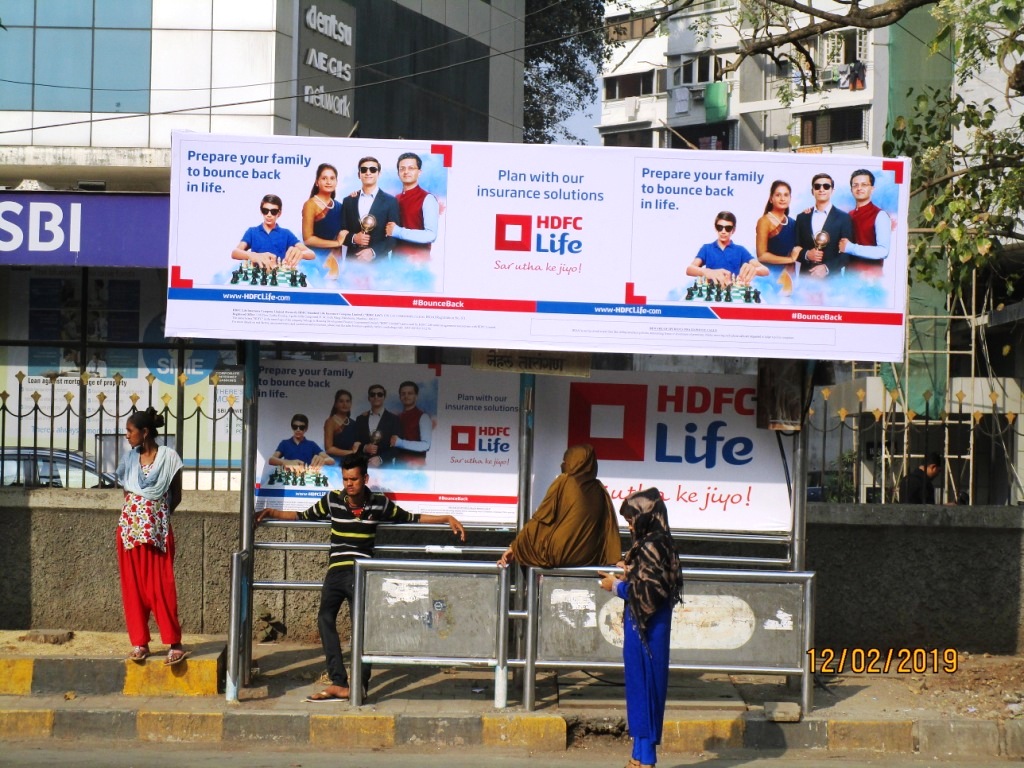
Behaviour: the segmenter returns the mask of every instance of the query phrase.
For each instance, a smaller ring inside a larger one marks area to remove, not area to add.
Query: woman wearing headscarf
[[[561,466],[561,473],[552,483],[533,517],[527,522],[497,563],[504,567],[514,560],[525,566],[548,568],[605,565],[617,562],[621,554],[621,544],[613,504],[602,483],[597,479],[598,465],[594,449],[589,445],[573,445],[566,450]]]
[[[625,671],[627,722],[633,745],[632,757],[625,768],[648,768],[656,764],[656,748],[661,740],[667,693],[670,636],[673,608],[681,600],[682,575],[669,528],[666,507],[657,488],[651,488],[631,494],[625,499],[620,510],[632,533],[632,544],[625,558],[623,577],[601,572],[601,587],[616,594],[625,601],[623,658]]]

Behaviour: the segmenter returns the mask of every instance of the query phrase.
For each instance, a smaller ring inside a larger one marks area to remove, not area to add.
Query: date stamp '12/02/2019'
[[[893,672],[901,674],[945,673],[951,674],[956,672],[958,667],[958,654],[955,648],[938,649],[914,648],[891,648],[887,649],[854,647],[856,648],[813,648],[807,651],[810,658],[811,669],[824,674],[886,674]]]

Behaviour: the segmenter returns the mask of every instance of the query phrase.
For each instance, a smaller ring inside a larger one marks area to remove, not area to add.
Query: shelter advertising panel
[[[315,138],[239,136],[173,133],[168,334],[186,336],[535,349],[894,361],[902,358],[906,300],[909,160],[851,156]]]
[[[728,532],[786,533],[792,531],[792,517],[783,456],[775,433],[755,428],[756,377],[748,376],[648,374],[640,378],[634,373],[596,373],[591,380],[540,377],[537,384],[536,431],[533,496],[537,502],[556,475],[566,446],[581,443],[593,444],[599,460],[599,475],[617,507],[629,493],[657,486],[666,503],[674,530]]]
[[[454,515],[464,522],[514,526],[518,493],[518,378],[434,365],[384,365],[290,360],[261,362],[256,506],[304,510],[331,489],[341,488],[342,461],[352,452],[367,456],[371,485],[411,512]],[[301,458],[305,466],[297,468],[290,465]]]

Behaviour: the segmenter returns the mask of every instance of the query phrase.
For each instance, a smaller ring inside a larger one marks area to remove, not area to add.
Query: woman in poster
[[[157,444],[156,437],[164,422],[164,417],[151,407],[128,416],[126,427],[126,437],[131,448],[122,457],[117,470],[118,482],[124,487],[124,501],[117,531],[117,549],[123,605],[129,637],[133,647],[128,659],[142,663],[149,655],[149,618],[151,613],[155,616],[162,642],[170,645],[165,664],[174,666],[187,656],[181,645],[182,634],[178,616],[176,587],[173,566],[175,547],[170,517],[181,500],[181,459],[174,450]]]
[[[322,162],[317,168],[316,177],[309,199],[304,203],[302,210],[302,230],[303,242],[309,247],[314,248],[318,258],[324,255],[324,267],[326,280],[338,280],[342,244],[348,232],[342,229],[342,206],[335,199],[337,184],[337,172],[334,166]]]
[[[351,417],[352,395],[348,390],[339,389],[335,395],[331,412],[324,424],[324,445],[327,453],[332,456],[344,456],[358,452],[360,445],[355,439],[357,432],[355,420]]]
[[[789,218],[789,209],[792,193],[790,185],[786,181],[777,180],[772,182],[769,198],[766,204],[764,213],[756,223],[756,254],[759,261],[768,266],[773,276],[777,276],[782,270],[781,265],[790,265],[795,263],[799,253],[795,219]]]
[[[630,494],[619,509],[632,532],[632,545],[626,556],[621,577],[601,572],[601,588],[614,593],[625,601],[623,653],[625,672],[628,729],[633,742],[632,756],[626,768],[648,768],[656,765],[656,748],[661,740],[667,693],[671,625],[674,605],[682,600],[682,575],[669,528],[666,507],[656,487]]]
[[[621,551],[621,543],[613,505],[605,487],[597,477],[598,465],[594,449],[589,445],[574,445],[566,449],[561,466],[562,473],[552,483],[533,517],[527,522],[497,563],[504,567],[514,560],[525,566],[548,568],[609,565],[618,561]]]

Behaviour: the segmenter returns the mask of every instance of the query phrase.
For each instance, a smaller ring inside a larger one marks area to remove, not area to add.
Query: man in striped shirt
[[[457,519],[450,515],[412,514],[399,507],[384,495],[368,488],[367,458],[353,453],[342,460],[343,490],[331,490],[315,504],[302,512],[265,508],[256,515],[255,521],[257,525],[265,519],[314,521],[330,519],[331,523],[329,566],[322,589],[318,618],[318,626],[331,683],[323,690],[305,699],[311,702],[343,700],[350,697],[349,678],[344,666],[336,622],[342,603],[348,601],[351,612],[354,592],[354,562],[356,558],[369,558],[373,555],[377,526],[382,523],[406,523],[447,524],[461,540],[465,541],[465,529]],[[364,665],[362,684],[365,694],[371,671],[369,665]]]

